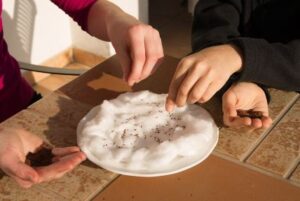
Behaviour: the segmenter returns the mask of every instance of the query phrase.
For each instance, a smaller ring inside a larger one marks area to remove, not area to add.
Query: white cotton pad
[[[88,159],[100,166],[111,171],[127,175],[142,176],[158,176],[170,174],[185,170],[201,162],[211,153],[217,142],[218,138],[218,129],[208,112],[199,106],[195,105],[190,105],[179,108],[170,113],[165,110],[165,106],[166,94],[157,94],[147,91],[141,91],[139,92],[131,92],[125,93],[112,100],[105,101],[100,105],[93,108],[80,122],[77,129],[77,136],[78,144],[83,152],[87,155]]]

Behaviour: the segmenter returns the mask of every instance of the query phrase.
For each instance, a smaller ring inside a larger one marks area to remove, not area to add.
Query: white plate
[[[88,138],[89,142],[87,143],[83,137],[82,139],[83,132],[82,132],[85,126],[96,117],[100,110],[100,106],[97,106],[91,110],[80,122],[77,129],[78,143],[82,151],[86,154],[88,159],[99,166],[110,171],[121,174],[126,175],[133,176],[150,177],[168,175],[180,172],[188,169],[200,163],[208,157],[211,153],[215,147],[218,141],[219,131],[217,127],[213,121],[210,115],[205,111],[205,118],[211,118],[211,119],[209,120],[213,122],[213,132],[209,133],[210,137],[208,142],[204,144],[202,142],[202,147],[196,155],[188,156],[177,156],[175,160],[166,165],[158,165],[157,167],[151,166],[154,168],[146,168],[136,169],[128,168],[124,166],[115,165],[111,163],[107,160],[103,160],[99,159],[99,156],[95,150],[91,149],[89,145],[96,142],[98,140],[93,140],[93,138]],[[98,139],[104,134],[99,133]],[[203,113],[204,108],[201,108]],[[79,135],[81,137],[79,140]]]

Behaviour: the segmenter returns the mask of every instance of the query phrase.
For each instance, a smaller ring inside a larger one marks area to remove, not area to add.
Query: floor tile
[[[300,184],[300,165],[299,163],[295,170],[292,174],[290,178],[290,180],[298,184],[299,186]]]
[[[76,129],[65,124],[65,123],[49,118],[44,115],[31,110],[23,110],[11,118],[7,120],[0,124],[0,128],[6,127],[21,128],[26,130],[41,137],[44,141],[58,147],[73,146],[77,145],[76,138]]]
[[[80,120],[88,113],[91,108],[91,106],[74,100],[72,100],[66,97],[53,92],[47,96],[44,97],[40,100],[29,107],[29,110],[32,110],[38,113],[46,115],[49,119],[57,121],[66,123],[69,126],[76,128]]]
[[[73,172],[68,173],[63,177],[57,180],[52,181],[47,183],[41,184],[40,187],[64,197],[67,200],[82,201],[89,200],[106,187],[117,175],[117,174],[112,173],[94,165],[90,162],[86,161],[81,165],[77,168],[72,171]]]
[[[97,193],[115,178],[117,175],[104,170],[86,161],[62,178],[56,181],[50,182],[51,183],[36,185],[41,189],[63,196],[65,200],[86,200]],[[58,147],[73,146],[77,145],[76,138],[76,128],[69,127],[67,124],[56,119],[50,119],[46,116],[32,110],[24,110],[1,124],[0,123],[0,128],[9,127],[22,128],[39,136],[46,142]]]
[[[250,164],[269,171],[282,176],[287,177],[290,170],[298,160],[300,156],[300,101],[298,100],[275,128],[271,132],[258,147],[249,158],[246,162]]]
[[[269,130],[261,129],[256,130],[243,128],[239,129],[235,128],[222,128],[220,131],[219,141],[215,151],[221,154],[243,161],[248,155],[256,146],[260,141],[261,139]],[[274,122],[278,121],[282,114],[282,112],[288,110],[287,106],[290,102],[294,101],[297,96],[297,93],[291,92],[286,92],[272,89],[270,91],[272,100],[269,106],[270,110],[270,115]]]
[[[1,175],[1,172],[0,174],[0,200],[3,201],[61,201],[65,200],[65,198],[57,194],[50,191],[42,190],[36,185],[32,187],[29,189],[24,189],[18,186],[18,184],[12,180],[12,179],[5,175]]]

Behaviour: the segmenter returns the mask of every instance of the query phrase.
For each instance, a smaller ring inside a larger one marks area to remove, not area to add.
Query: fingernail
[[[82,160],[86,160],[87,159],[86,155],[82,152]]]
[[[32,175],[28,175],[27,179],[31,181],[32,182],[36,183],[37,182],[37,178]]]
[[[128,81],[129,86],[133,86],[134,85],[134,81]]]
[[[170,104],[168,104],[166,105],[166,109],[168,112],[172,112],[174,108],[174,106]]]
[[[188,103],[191,104],[193,104],[198,101],[195,99],[188,99]]]

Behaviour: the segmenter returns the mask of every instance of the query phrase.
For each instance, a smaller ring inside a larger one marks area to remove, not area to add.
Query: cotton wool
[[[138,92],[130,92],[119,95],[116,99],[104,101],[101,105],[94,107],[80,122],[77,129],[77,136],[78,144],[82,150],[92,162],[106,169],[122,174],[138,176],[156,176],[165,175],[178,172],[194,166],[204,160],[211,152],[217,143],[218,137],[218,129],[213,120],[207,111],[198,105],[187,105],[176,109],[170,113],[165,110],[165,106],[166,94],[157,94],[147,91],[142,91]]]

